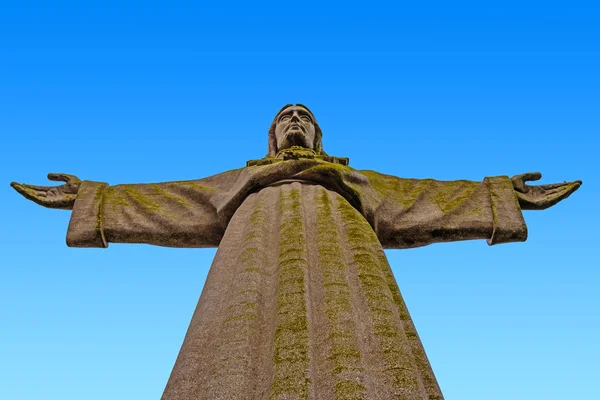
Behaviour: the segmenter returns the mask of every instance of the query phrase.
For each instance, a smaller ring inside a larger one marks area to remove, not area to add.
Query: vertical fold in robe
[[[271,382],[272,370],[272,340],[274,329],[273,319],[278,255],[273,252],[273,237],[278,237],[278,212],[273,212],[278,208],[279,198],[270,190],[265,190],[249,197],[237,211],[229,226],[213,262],[197,307],[162,398],[167,399],[223,399],[264,398],[268,391],[267,382]]]
[[[308,260],[304,218],[302,185],[295,183],[277,187],[280,191],[278,253],[277,272],[278,276],[276,297],[275,330],[273,340],[273,378],[270,390],[270,399],[303,399],[314,398],[313,379],[311,368],[310,319],[308,314],[310,293],[308,293]]]

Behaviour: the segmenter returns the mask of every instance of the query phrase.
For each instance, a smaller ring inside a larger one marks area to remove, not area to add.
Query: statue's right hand
[[[50,208],[67,209],[69,210],[73,208],[81,181],[80,179],[73,175],[58,173],[48,173],[48,179],[54,181],[62,181],[67,183],[59,186],[39,186],[12,182],[11,186],[24,197],[40,205]]]

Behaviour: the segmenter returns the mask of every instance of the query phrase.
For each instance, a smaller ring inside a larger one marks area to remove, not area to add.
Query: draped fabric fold
[[[405,179],[370,171],[358,171],[342,164],[316,159],[293,159],[234,170],[199,180],[110,186],[104,183],[84,181],[79,188],[67,234],[67,245],[81,247],[107,247],[109,243],[142,243],[178,247],[219,247],[162,400],[310,399],[337,400],[377,399],[434,400],[443,398],[412,321],[382,249],[387,248],[408,248],[446,241],[485,239],[491,244],[526,240],[527,230],[509,177],[486,177],[482,182]]]
[[[379,241],[365,218],[340,195],[320,186],[296,182],[266,188],[249,196],[230,221],[212,266],[197,308],[163,396],[163,400],[188,399],[443,399],[409,314],[403,301]]]

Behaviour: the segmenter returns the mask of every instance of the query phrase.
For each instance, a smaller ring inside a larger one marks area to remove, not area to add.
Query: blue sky
[[[294,3],[201,5],[19,2],[0,4],[0,195],[3,201],[0,274],[0,383],[3,397],[13,399],[159,399],[180,347],[214,253],[215,249],[173,249],[139,245],[112,245],[107,249],[72,249],[64,243],[70,212],[43,208],[23,199],[8,186],[13,181],[45,185],[47,172],[64,172],[109,184],[155,182],[199,178],[239,167],[266,154],[269,122],[283,104],[300,102],[312,108],[323,130],[325,150],[332,155],[349,157],[351,166],[404,177],[480,180],[484,177],[542,171],[542,184],[580,179],[585,183],[571,198],[548,210],[524,214],[529,230],[528,242],[490,247],[483,241],[438,244],[411,250],[386,252],[446,399],[588,399],[598,373],[600,325],[600,276],[597,251],[600,111],[600,10],[591,2],[564,3],[454,2],[452,6],[428,2],[421,7],[371,2],[367,5]]]

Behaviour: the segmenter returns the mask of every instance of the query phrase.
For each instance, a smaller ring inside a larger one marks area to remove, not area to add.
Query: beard
[[[300,130],[292,130],[287,132],[286,132],[285,136],[279,148],[279,150],[285,149],[294,146],[298,146],[309,149],[313,147],[308,143],[306,134]]]

